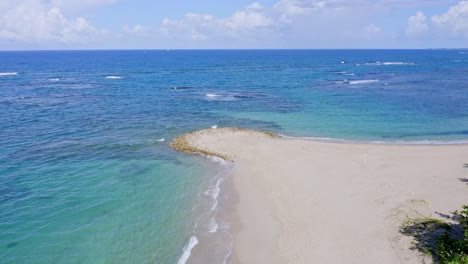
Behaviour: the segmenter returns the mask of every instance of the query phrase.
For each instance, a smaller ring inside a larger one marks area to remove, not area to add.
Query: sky
[[[0,50],[98,49],[285,49],[398,48],[468,48],[468,0],[283,0],[174,0],[170,1],[156,0],[0,0]]]

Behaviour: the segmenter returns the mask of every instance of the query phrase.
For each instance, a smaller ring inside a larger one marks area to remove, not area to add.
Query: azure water
[[[76,51],[0,52],[0,258],[2,263],[175,263],[201,256],[194,251],[209,243],[226,245],[213,248],[216,262],[223,262],[229,254],[229,229],[220,217],[218,204],[229,167],[200,157],[184,155],[171,150],[169,144],[172,138],[187,131],[218,126],[238,126],[269,130],[287,135],[362,141],[439,144],[467,143],[468,136],[468,55],[465,51],[449,50],[268,50],[140,51]]]

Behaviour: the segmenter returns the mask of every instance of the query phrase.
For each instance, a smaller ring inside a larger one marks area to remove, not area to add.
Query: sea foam
[[[397,65],[415,65],[415,63],[411,62],[395,62],[389,61],[391,62],[387,62],[375,61],[377,62],[373,62],[365,63],[365,65],[382,65],[386,66]]]
[[[191,237],[187,245],[184,247],[183,252],[179,259],[177,263],[180,264],[185,264],[189,258],[191,254],[192,249],[196,246],[199,242],[196,236],[191,236]]]
[[[231,240],[228,251],[224,260],[223,263],[224,264],[228,263],[228,261],[232,253],[232,249],[233,245],[232,240]]]
[[[213,233],[215,233],[218,229],[218,225],[214,217],[212,217],[208,226],[208,232]]]
[[[341,72],[336,72],[337,74],[349,76],[354,76],[355,74],[356,73],[351,73],[344,71],[339,71]]]
[[[180,257],[178,263],[183,263],[190,262],[191,253],[195,245],[199,244],[200,249],[204,250],[205,244],[218,243],[214,248],[210,248],[212,254],[222,253],[221,258],[218,263],[227,263],[231,254],[232,246],[232,236],[229,232],[229,225],[224,218],[222,212],[219,212],[224,208],[219,208],[219,204],[218,200],[222,192],[221,188],[224,181],[231,171],[235,164],[218,157],[207,155],[205,157],[212,161],[222,165],[216,176],[210,182],[204,194],[207,195],[201,200],[205,201],[202,206],[202,212],[194,226],[192,236],[186,244]],[[226,245],[220,244],[221,238],[224,243],[226,238]]]
[[[207,156],[207,158],[214,162],[216,162],[222,165],[228,165],[226,164],[230,163],[225,160],[219,157],[213,156]]]
[[[19,74],[16,72],[0,72],[0,77],[5,76],[13,76]]]
[[[218,198],[220,191],[220,186],[224,179],[225,178],[220,178],[216,183],[216,184],[212,189],[205,191],[205,194],[211,196],[213,200],[213,204],[211,208],[211,212],[212,211],[217,207],[218,203]]]
[[[376,79],[356,80],[348,80],[346,79],[342,81],[336,81],[333,83],[338,84],[347,84],[351,85],[366,84],[378,82],[380,81]]]
[[[364,84],[379,82],[379,80],[374,79],[372,80],[357,80],[347,81],[347,83],[351,85]]]
[[[111,75],[109,76],[105,76],[106,79],[123,79],[123,77],[121,76],[117,76]]]
[[[236,101],[242,99],[246,99],[253,98],[253,96],[241,94],[231,93],[218,94],[214,93],[206,93],[205,95],[205,99],[209,101]]]
[[[206,96],[209,97],[222,97],[222,95],[216,94],[207,93]]]

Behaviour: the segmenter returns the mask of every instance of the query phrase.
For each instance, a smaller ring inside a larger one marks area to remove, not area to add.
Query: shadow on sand
[[[400,232],[405,235],[413,237],[414,240],[410,249],[415,250],[425,254],[430,255],[435,263],[468,263],[468,206],[464,206],[461,212],[457,211],[448,214],[439,212],[434,212],[444,220],[429,218],[410,219],[404,222],[400,228]],[[468,178],[459,178],[460,181],[468,184]],[[468,164],[464,164],[464,167],[468,168]]]

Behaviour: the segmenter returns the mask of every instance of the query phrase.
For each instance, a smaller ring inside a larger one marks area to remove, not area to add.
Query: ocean
[[[228,263],[230,254],[229,222],[223,207],[229,200],[228,192],[223,190],[233,164],[175,152],[168,145],[175,136],[189,131],[217,126],[238,126],[272,131],[288,136],[313,138],[323,140],[368,142],[396,144],[453,144],[468,143],[468,51],[463,50],[136,50],[132,51],[33,51],[0,52],[0,263],[184,263],[198,257],[191,250],[197,247],[211,248],[201,256],[209,263]]]

